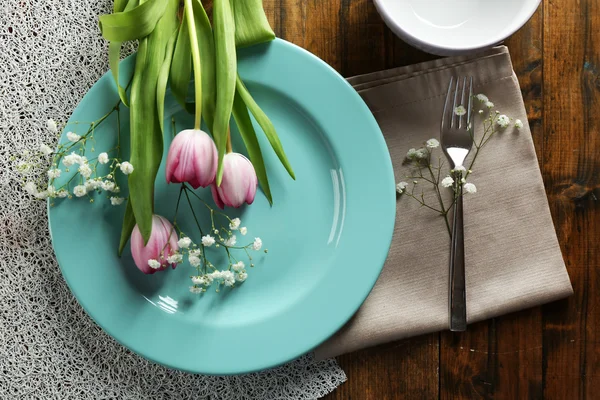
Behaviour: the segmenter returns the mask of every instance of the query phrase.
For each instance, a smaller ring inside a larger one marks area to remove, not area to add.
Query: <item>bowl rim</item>
[[[524,15],[526,16],[521,23],[516,25],[514,29],[509,30],[507,35],[500,35],[480,44],[461,47],[452,47],[430,42],[415,36],[407,31],[393,18],[391,13],[386,5],[389,0],[373,0],[376,8],[378,12],[384,21],[396,35],[410,44],[424,51],[437,51],[437,54],[444,55],[458,54],[486,48],[496,45],[511,36],[525,25],[535,13],[539,7],[541,0],[533,0],[531,7]]]

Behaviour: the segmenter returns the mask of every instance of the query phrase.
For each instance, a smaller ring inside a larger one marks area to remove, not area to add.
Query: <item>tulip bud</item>
[[[170,146],[167,158],[166,169],[166,180],[170,183],[178,183],[187,182],[196,189],[199,187],[206,187],[214,181],[217,169],[218,155],[216,147],[212,139],[208,134],[201,130],[184,130],[175,136]]]
[[[131,251],[136,265],[144,274],[152,274],[158,271],[161,271],[167,268],[169,264],[167,258],[173,254],[178,250],[178,235],[170,222],[162,216],[153,215],[152,220],[152,229],[150,238],[146,246],[137,224],[134,228],[131,237]],[[149,260],[153,264],[157,264],[153,261],[159,262],[156,269],[149,264]],[[174,269],[177,264],[170,264]]]
[[[221,185],[218,188],[214,182],[211,188],[213,198],[218,207],[222,209],[226,206],[237,208],[245,203],[252,204],[255,198],[258,182],[255,170],[251,162],[244,155],[237,153],[229,153],[224,156],[223,163],[223,173]]]

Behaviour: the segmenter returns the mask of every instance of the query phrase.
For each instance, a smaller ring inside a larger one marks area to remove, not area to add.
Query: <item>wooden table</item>
[[[600,57],[600,0],[545,0],[531,21],[507,41],[522,90],[555,226],[575,292],[569,299],[472,325],[466,333],[436,333],[397,342],[343,356],[337,359],[349,378],[327,399],[427,399],[440,398],[557,399],[600,398]],[[414,49],[395,37],[385,26],[370,0],[264,0],[265,9],[278,36],[301,46],[320,57],[346,77],[414,63],[435,58]]]

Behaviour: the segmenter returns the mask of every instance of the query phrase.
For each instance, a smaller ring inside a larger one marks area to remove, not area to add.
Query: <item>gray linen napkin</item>
[[[511,126],[495,135],[481,151],[469,179],[479,189],[475,195],[465,195],[464,206],[468,323],[478,321],[556,300],[573,293],[556,237],[517,79],[513,71],[508,49],[502,46],[474,56],[453,57],[356,77],[348,79],[366,102],[381,127],[391,154],[397,181],[405,180],[408,170],[403,161],[409,148],[421,146],[429,138],[439,138],[440,117],[450,76],[473,76],[475,93],[485,93],[501,113],[523,121],[525,125],[520,131]],[[325,358],[395,340],[448,328],[448,282],[449,236],[441,216],[419,205],[414,199],[403,196],[397,200],[397,214],[393,242],[383,271],[370,295],[352,319],[333,337],[316,349],[316,358]],[[430,202],[434,202],[432,190],[424,192]],[[476,131],[481,134],[482,124],[476,123]],[[476,111],[482,107],[476,102]],[[483,118],[476,114],[477,122]]]

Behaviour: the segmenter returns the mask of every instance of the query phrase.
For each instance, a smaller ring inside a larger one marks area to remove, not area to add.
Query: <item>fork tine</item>
[[[444,128],[446,128],[445,125],[449,122],[445,120],[449,117],[447,116],[449,115],[451,120],[452,120],[452,109],[450,113],[451,114],[448,114],[448,110],[450,97],[452,91],[453,77],[451,77],[447,93],[443,111],[442,116],[441,128],[443,133]]]
[[[465,98],[464,100],[465,95],[467,78],[465,76],[463,79],[463,83],[462,87],[460,104],[459,105],[464,107],[465,103]],[[464,119],[467,118],[463,115],[459,115],[461,116],[458,116],[458,129],[462,128]]]
[[[454,111],[458,105],[457,102],[458,93],[460,81],[457,77],[456,84],[456,89],[454,93],[454,99],[453,106],[451,110],[451,117],[452,115],[451,122],[451,128],[455,128],[455,120],[456,120]]]
[[[467,124],[466,128],[470,130],[471,124],[471,120],[473,108],[473,103],[472,105],[473,97],[473,78],[471,75],[469,85],[469,96],[467,112]]]

